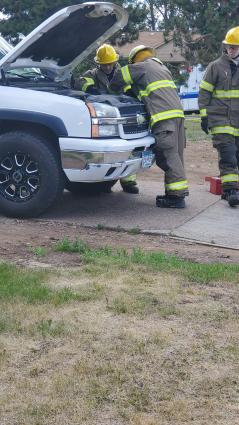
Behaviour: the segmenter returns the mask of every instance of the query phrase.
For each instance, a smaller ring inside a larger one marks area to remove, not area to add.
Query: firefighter
[[[156,196],[156,206],[162,208],[185,208],[185,196],[188,195],[188,183],[185,174],[183,162],[183,153],[185,145],[184,115],[181,103],[177,93],[177,89],[170,72],[166,66],[156,57],[154,49],[143,45],[135,47],[130,53],[128,60],[129,64],[123,67],[114,74],[109,87],[114,91],[121,90],[125,84],[130,84],[132,90],[138,98],[142,100],[150,116],[152,132],[155,138],[155,146],[156,164],[165,172],[165,194]]]
[[[92,70],[88,70],[85,74],[74,82],[74,88],[86,92],[93,94],[109,93],[109,84],[116,70],[121,68],[118,63],[119,56],[111,45],[107,44],[103,44],[103,45],[99,47],[96,53],[94,60],[98,66]],[[139,190],[136,179],[136,175],[132,175],[120,179],[120,183],[122,187],[123,191],[132,194],[138,194]],[[122,88],[122,91],[126,93],[129,88],[128,84],[126,88],[126,86]]]
[[[239,178],[238,174],[239,164],[239,26],[233,28],[228,31],[223,42],[223,51],[222,56],[208,65],[203,79],[200,84],[199,97],[199,104],[201,119],[201,128],[208,134],[210,130],[212,136],[213,146],[218,150],[219,167],[222,185],[222,198],[227,200],[230,206],[234,207],[239,205]]]

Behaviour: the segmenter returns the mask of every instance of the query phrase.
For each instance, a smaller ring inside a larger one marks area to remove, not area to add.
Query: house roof
[[[127,57],[132,49],[137,46],[142,44],[148,46],[153,47],[156,51],[158,56],[163,62],[176,63],[180,63],[185,62],[185,58],[183,56],[180,48],[174,45],[172,34],[168,35],[166,40],[162,31],[139,31],[139,38],[131,43],[127,43],[122,46],[117,45],[117,50],[122,57]]]
[[[121,46],[117,46],[117,49],[122,57],[127,57],[130,51],[135,47],[141,44],[152,47],[156,49],[160,46],[166,43],[163,32],[141,31],[139,33],[139,38],[131,43],[126,43],[125,45]],[[169,37],[170,40],[173,37]]]

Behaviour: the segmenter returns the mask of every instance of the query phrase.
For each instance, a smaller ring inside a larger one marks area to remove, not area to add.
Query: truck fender
[[[58,137],[67,137],[68,135],[65,125],[61,119],[52,115],[43,113],[30,111],[8,110],[0,109],[0,121],[19,121],[33,123],[43,125],[51,130]]]

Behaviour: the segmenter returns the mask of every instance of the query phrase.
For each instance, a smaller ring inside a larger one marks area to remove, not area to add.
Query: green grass
[[[153,271],[159,271],[169,273],[177,273],[183,276],[190,281],[193,282],[205,284],[215,281],[232,281],[239,282],[239,265],[223,264],[220,263],[206,264],[197,263],[181,259],[174,255],[168,255],[161,252],[144,252],[138,249],[134,250],[131,254],[122,249],[115,252],[107,247],[103,249],[85,251],[82,259],[86,262],[90,262],[105,261],[109,268],[109,263],[118,264],[122,269],[122,267],[126,268],[133,264],[138,264],[146,267]]]
[[[134,227],[136,228],[132,228],[128,230],[128,233],[133,235],[140,234],[141,231],[139,227]]]
[[[0,334],[7,333],[16,334],[20,334],[23,332],[23,328],[21,322],[18,320],[14,318],[6,316],[1,313],[0,324]]]
[[[37,256],[42,257],[46,255],[48,251],[48,249],[44,247],[31,247],[30,246],[29,251],[33,253]]]
[[[201,120],[199,115],[187,115],[185,120],[186,138],[188,140],[192,141],[207,140],[211,140],[211,136],[210,135],[206,135],[201,129]]]
[[[80,253],[82,254],[86,253],[89,249],[86,244],[82,241],[78,239],[76,239],[73,241],[69,240],[68,238],[64,238],[62,241],[58,242],[55,246],[55,251],[62,252],[76,253]]]
[[[203,264],[181,259],[174,255],[169,255],[162,252],[145,252],[139,249],[135,249],[130,253],[124,249],[114,250],[107,246],[102,248],[92,249],[79,239],[72,241],[65,239],[58,243],[55,248],[56,251],[81,253],[82,261],[86,264],[96,264],[100,267],[108,269],[114,265],[124,269],[126,269],[132,265],[137,264],[144,266],[155,272],[159,271],[169,273],[177,273],[192,282],[206,284],[215,281],[226,281],[239,282],[239,265],[217,263],[209,264]]]
[[[63,321],[58,321],[50,319],[46,319],[38,321],[30,325],[31,326],[26,325],[21,321],[11,315],[4,313],[0,320],[0,334],[6,334],[6,333],[14,335],[28,335],[36,337],[40,335],[42,338],[51,337],[60,337],[65,335],[69,333],[67,327]]]
[[[51,303],[55,305],[59,305],[73,301],[87,301],[101,296],[103,290],[102,287],[95,285],[91,285],[87,287],[82,287],[82,289],[76,293],[68,288],[66,288],[55,290],[49,287],[45,283],[49,275],[49,273],[45,271],[39,271],[25,270],[21,268],[3,263],[4,264],[0,264],[0,301],[6,301],[21,300],[29,304],[40,303]],[[4,324],[1,324],[0,327],[4,328]]]
[[[159,252],[150,252],[139,250],[113,249],[108,246],[94,250],[79,239],[72,240],[65,238],[49,250],[70,253],[81,258],[80,267],[43,271],[35,271],[4,264],[0,264],[0,355],[1,383],[4,390],[1,400],[1,420],[5,423],[44,425],[52,423],[92,425],[106,423],[141,425],[209,423],[236,423],[237,415],[238,381],[236,371],[239,350],[237,326],[238,315],[236,302],[237,287],[230,282],[239,283],[239,265],[199,264]],[[66,305],[57,305],[56,296],[65,302],[73,302]],[[74,292],[68,289],[57,289],[70,282]],[[83,306],[75,301],[87,301]],[[22,379],[14,379],[21,375]]]
[[[98,229],[96,230],[105,230],[105,225],[98,223],[100,224],[97,224],[96,228]]]

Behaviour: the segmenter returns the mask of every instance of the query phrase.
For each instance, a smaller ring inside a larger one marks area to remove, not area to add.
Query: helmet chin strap
[[[230,59],[233,60],[238,61],[239,59],[239,52],[238,55],[236,57],[232,58],[228,53],[225,48],[225,52]]]
[[[230,59],[232,60],[235,65],[236,63],[237,68],[239,65],[239,55],[236,56],[238,57],[232,58]]]

